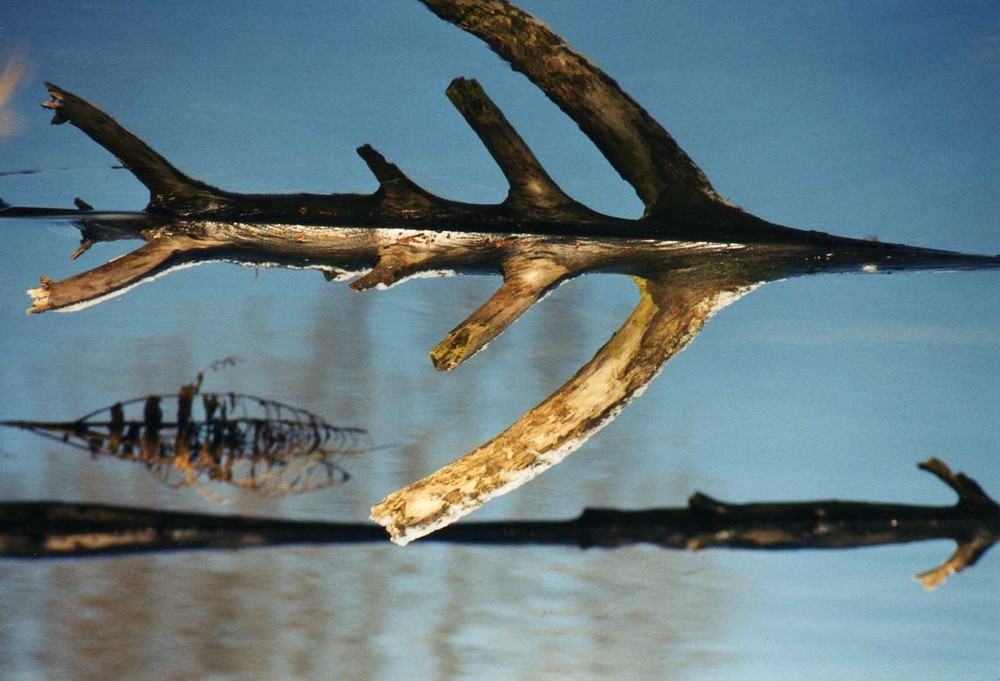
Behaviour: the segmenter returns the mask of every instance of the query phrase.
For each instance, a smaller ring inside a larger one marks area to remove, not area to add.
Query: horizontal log
[[[669,549],[698,549],[715,548],[774,550],[817,549],[828,550],[952,539],[960,545],[953,556],[938,567],[917,576],[927,589],[937,587],[953,574],[972,565],[1000,538],[1000,507],[987,496],[976,500],[963,497],[953,506],[937,506],[831,501],[738,504],[721,502],[699,493],[692,496],[687,507],[639,510],[587,509],[575,519],[552,521],[537,520],[458,523],[442,529],[424,541],[487,546],[560,546],[610,549],[646,543]],[[41,501],[0,503],[0,558],[63,558],[201,549],[238,549],[310,544],[339,545],[380,542],[385,538],[380,528],[366,523],[333,523],[173,512],[104,505]],[[950,471],[938,461],[929,466],[921,465],[949,484]]]

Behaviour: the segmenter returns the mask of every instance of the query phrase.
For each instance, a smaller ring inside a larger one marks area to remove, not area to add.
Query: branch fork
[[[953,473],[945,463],[934,457],[918,465],[921,469],[931,473],[955,491],[959,498],[954,509],[967,515],[996,518],[1000,514],[1000,505],[988,495],[976,481],[962,473]],[[931,590],[942,584],[952,575],[974,565],[996,542],[996,535],[986,532],[982,532],[956,538],[957,548],[951,557],[939,566],[914,576],[926,589]]]

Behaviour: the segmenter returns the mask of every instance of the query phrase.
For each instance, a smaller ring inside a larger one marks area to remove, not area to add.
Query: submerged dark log
[[[570,453],[619,412],[698,332],[715,312],[766,281],[813,273],[1000,268],[1000,257],[972,255],[841,237],[777,225],[750,214],[724,200],[674,139],[606,74],[540,22],[503,0],[422,0],[435,14],[480,38],[526,76],[574,120],[642,199],[647,209],[640,220],[627,220],[599,214],[565,195],[477,82],[459,78],[448,88],[448,96],[497,161],[511,187],[506,201],[496,205],[474,205],[448,200],[429,193],[368,145],[357,150],[380,184],[373,194],[248,195],[226,191],[188,177],[102,110],[54,85],[47,84],[54,123],[71,123],[115,155],[151,192],[144,213],[116,216],[85,211],[73,214],[85,235],[78,254],[96,241],[130,235],[148,244],[111,263],[60,282],[43,279],[30,312],[77,308],[120,293],[177,266],[214,260],[321,269],[332,279],[365,273],[351,285],[358,290],[389,287],[413,275],[444,271],[502,274],[501,289],[430,352],[440,370],[453,369],[495,338],[553,286],[587,272],[632,275],[640,289],[640,303],[618,333],[563,387],[491,441],[451,465],[385,498],[371,513],[400,545],[447,525],[497,495],[516,488]],[[0,217],[41,217],[45,209],[7,208]]]
[[[951,539],[960,544],[954,556],[940,566],[918,576],[926,588],[935,588],[952,574],[973,565],[1000,537],[1000,507],[984,493],[968,494],[968,487],[979,487],[964,475],[953,475],[943,463],[933,460],[920,464],[954,488],[961,495],[957,504],[947,507],[836,501],[741,504],[724,503],[697,492],[686,507],[629,511],[609,509],[586,509],[578,518],[562,521],[469,522],[452,525],[430,536],[427,541],[479,545],[531,546],[535,545],[616,548],[642,543],[673,549],[727,548],[775,550],[804,549],[837,549]],[[49,502],[0,503],[0,558],[62,558],[210,548],[227,549],[306,544],[352,544],[382,541],[382,529],[366,524],[295,521],[159,511],[102,505]]]

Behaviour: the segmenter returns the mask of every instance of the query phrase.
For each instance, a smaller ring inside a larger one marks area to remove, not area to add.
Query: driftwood
[[[958,503],[945,507],[834,501],[740,504],[725,503],[696,492],[686,507],[642,510],[586,509],[578,518],[560,521],[469,522],[452,525],[430,536],[427,540],[461,544],[519,546],[562,546],[616,548],[642,543],[673,549],[729,548],[773,550],[804,549],[842,549],[952,538],[959,546],[952,557],[936,568],[917,576],[926,588],[934,588],[955,573],[973,565],[1000,537],[1000,507],[967,476],[952,473],[942,462],[933,459],[920,465],[958,492]],[[159,511],[102,505],[49,502],[0,503],[0,557],[23,558],[79,557],[212,548],[230,549],[303,544],[353,544],[382,541],[384,534],[379,527],[368,524],[311,522]]]
[[[461,459],[387,497],[372,510],[372,518],[387,528],[393,540],[401,545],[451,523],[493,497],[520,486],[579,447],[591,434],[611,420],[697,333],[715,312],[766,281],[821,272],[881,272],[898,270],[997,268],[1000,259],[840,237],[775,225],[726,202],[669,134],[611,79],[539,21],[503,0],[422,0],[439,17],[481,38],[515,69],[522,72],[576,122],[645,203],[645,214],[636,221],[601,215],[565,195],[475,80],[456,79],[446,93],[495,158],[511,187],[506,200],[496,205],[470,205],[432,196],[367,144],[357,151],[380,183],[374,194],[247,195],[228,192],[190,178],[96,107],[55,85],[48,85],[54,124],[70,122],[115,155],[150,191],[150,203],[143,212],[112,215],[94,212],[82,201],[74,212],[9,207],[0,217],[72,216],[84,233],[78,255],[96,241],[118,238],[144,238],[146,245],[101,267],[58,282],[43,278],[30,312],[76,309],[114,295],[176,267],[220,259],[258,266],[321,268],[333,280],[363,274],[350,285],[357,290],[389,287],[412,276],[440,272],[501,274],[504,280],[498,291],[430,352],[437,369],[453,369],[485,346],[554,286],[584,273],[605,272],[632,275],[641,291],[638,306],[611,340],[567,383],[499,435]]]
[[[121,402],[67,422],[14,420],[0,422],[0,426],[28,431],[90,453],[94,457],[110,458],[142,464],[159,480],[172,488],[197,487],[208,499],[218,499],[217,486],[224,485],[264,495],[280,495],[304,493],[340,484],[350,477],[337,460],[370,451],[364,429],[334,426],[307,410],[251,395],[201,392],[202,374],[194,383],[182,386],[176,394],[150,395]]]

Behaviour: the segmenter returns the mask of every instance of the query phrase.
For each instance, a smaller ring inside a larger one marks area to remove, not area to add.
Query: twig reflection
[[[344,482],[350,475],[335,462],[341,457],[369,452],[365,430],[334,426],[309,411],[271,400],[243,394],[200,392],[202,376],[194,383],[182,386],[177,394],[147,396],[117,403],[69,422],[3,421],[0,425],[25,430],[101,456],[142,463],[161,481],[171,487],[196,487],[211,499],[216,499],[212,483],[222,483],[266,495],[293,494],[313,491]]]

